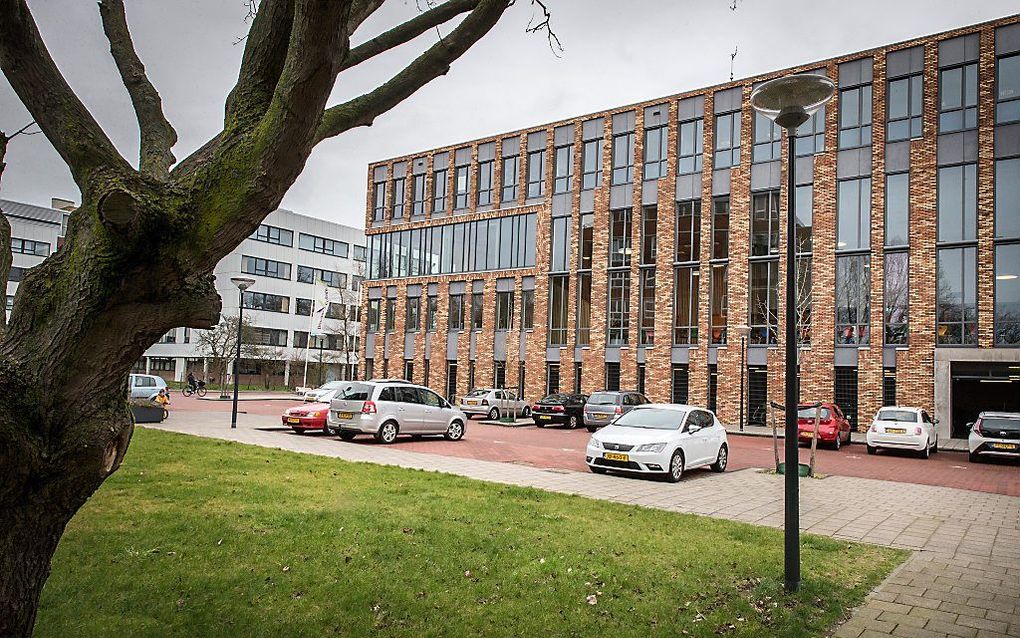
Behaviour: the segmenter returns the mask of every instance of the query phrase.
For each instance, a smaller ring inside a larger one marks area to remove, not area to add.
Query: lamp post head
[[[748,336],[751,330],[750,326],[746,325],[736,325],[733,329],[737,336],[743,338]]]
[[[240,291],[244,291],[255,283],[255,280],[251,278],[241,277],[232,277],[231,281]]]
[[[835,93],[835,84],[825,76],[816,74],[796,74],[770,80],[755,88],[751,93],[750,102],[754,109],[787,130],[792,130],[805,122],[827,102]]]

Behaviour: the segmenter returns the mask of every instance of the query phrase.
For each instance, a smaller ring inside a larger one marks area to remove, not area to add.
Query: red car
[[[327,414],[330,408],[330,403],[326,402],[309,403],[287,409],[281,417],[284,426],[292,428],[295,433],[302,434],[311,431],[317,431],[328,432],[326,426]]]
[[[849,444],[851,440],[851,426],[849,421],[843,414],[837,405],[830,403],[821,403],[819,420],[818,441],[827,444],[838,451],[842,444]],[[800,443],[810,443],[813,434],[816,409],[810,404],[799,404],[798,409],[798,438]]]

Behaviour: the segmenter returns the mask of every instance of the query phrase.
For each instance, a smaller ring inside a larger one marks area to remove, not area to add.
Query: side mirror
[[[966,428],[969,430],[973,429],[974,423],[975,422],[969,422],[966,424]]]

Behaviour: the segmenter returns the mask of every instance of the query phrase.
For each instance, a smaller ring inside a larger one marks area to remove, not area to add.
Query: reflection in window
[[[573,144],[555,147],[554,164],[554,173],[553,194],[566,193],[571,189],[571,185],[573,173]]]
[[[513,291],[502,291],[496,293],[496,306],[495,310],[496,318],[496,322],[495,329],[501,331],[510,330],[513,324]]]
[[[1020,121],[1020,54],[1015,54],[1010,56],[999,58],[997,66],[997,78],[996,85],[997,89],[996,122],[1000,124]]]
[[[677,202],[677,213],[676,232],[677,236],[675,258],[675,262],[684,262],[697,261],[700,257],[700,245],[701,205],[700,200]]]
[[[703,118],[680,122],[678,132],[678,174],[688,174],[701,172],[703,168],[703,130],[704,122]]]
[[[749,278],[750,282],[750,329],[749,340],[750,344],[767,345],[777,344],[778,326],[778,261],[774,260],[767,261],[754,261],[749,264],[750,272]]]
[[[715,345],[727,343],[728,299],[728,265],[722,265],[713,265],[711,272],[711,343]]]
[[[836,264],[836,323],[835,327],[837,344],[869,344],[870,298],[870,255],[849,255],[837,257]]]
[[[619,209],[610,212],[610,244],[609,267],[625,267],[631,265],[631,209]]]
[[[844,149],[853,148],[870,145],[872,136],[872,87],[869,83],[858,87],[841,90],[839,96],[839,148]]]
[[[697,344],[698,330],[698,321],[699,269],[695,267],[680,267],[675,269],[674,298],[673,344],[679,345]]]
[[[887,345],[906,345],[908,336],[908,283],[909,277],[908,262],[908,253],[904,251],[886,253],[884,271],[884,321],[885,331],[884,340]]]
[[[641,245],[640,264],[645,265],[654,265],[657,253],[657,207],[654,205],[642,207],[641,234]]]
[[[655,292],[656,286],[655,279],[656,271],[654,267],[640,269],[640,295],[639,308],[640,312],[639,323],[639,344],[644,345],[651,345],[655,343],[654,331],[655,313]]]
[[[939,132],[946,133],[968,129],[977,128],[977,109],[978,73],[977,64],[969,64],[958,67],[940,70],[940,83],[939,87],[940,99]]]
[[[995,238],[1020,238],[1020,158],[996,161],[995,170]]]
[[[939,168],[938,174],[938,242],[966,241],[976,239],[977,227],[977,164],[966,164],[964,165]]]
[[[796,217],[796,242],[795,249],[798,254],[812,253],[813,203],[813,183],[795,187]]]
[[[712,225],[713,239],[711,259],[722,259],[728,257],[729,224],[730,201],[728,197],[721,197],[713,200],[713,214]]]
[[[755,193],[752,198],[751,223],[751,256],[766,256],[774,254],[778,254],[780,230],[779,225],[779,190],[762,193]]]
[[[754,163],[780,160],[781,152],[782,128],[772,120],[756,111],[754,115],[752,159]]]
[[[549,282],[550,289],[549,306],[549,346],[565,346],[567,342],[568,305],[569,301],[568,295],[569,279],[566,275],[550,277]]]
[[[837,215],[837,250],[853,250],[870,248],[871,178],[861,178],[841,181],[838,184]]]
[[[634,132],[631,131],[620,134],[613,135],[612,154],[612,184],[618,184],[632,183],[633,179],[634,159]]]
[[[887,141],[895,141],[921,137],[922,109],[922,74],[919,73],[889,81],[887,104],[888,113],[887,134]]]
[[[644,180],[654,180],[665,176],[667,169],[668,145],[668,128],[664,125],[645,129],[644,150]]]
[[[960,247],[938,249],[938,265],[936,307],[936,343],[940,345],[977,345],[976,262],[976,247]]]
[[[996,247],[995,262],[995,342],[998,345],[1020,345],[1020,244],[1005,244]]]
[[[884,240],[885,246],[908,246],[909,204],[909,173],[887,174],[886,181],[885,239]]]
[[[590,272],[582,272],[578,274],[578,290],[577,323],[577,345],[581,346],[590,345],[591,315],[591,296],[592,276]]]
[[[582,150],[582,157],[583,169],[581,190],[590,190],[598,187],[602,185],[602,155],[604,140],[600,139],[585,141]]]
[[[545,193],[545,149],[541,150],[529,152],[527,158],[527,173],[526,194],[528,199],[543,197]]]
[[[608,278],[609,304],[607,317],[608,331],[608,345],[625,345],[629,343],[629,323],[630,313],[629,309],[630,293],[630,270],[624,271],[609,271]]]

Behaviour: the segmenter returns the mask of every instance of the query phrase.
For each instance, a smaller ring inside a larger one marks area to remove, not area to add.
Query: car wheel
[[[394,442],[398,433],[398,425],[392,421],[388,421],[383,424],[375,435],[377,440],[383,443],[390,444]]]
[[[458,441],[462,439],[464,435],[464,425],[459,421],[453,421],[449,426],[444,435],[447,440]]]
[[[930,456],[931,451],[927,441],[926,441],[924,446],[920,453],[920,457],[923,459],[927,459],[931,457]]]
[[[726,468],[728,460],[728,446],[724,443],[720,448],[715,462],[711,466],[711,470],[715,472],[723,472]]]
[[[682,452],[678,449],[673,454],[670,461],[669,469],[666,475],[666,480],[672,483],[676,483],[680,481],[682,477],[684,468],[684,458]]]
[[[846,442],[845,440],[845,445],[849,445],[848,446],[852,444],[852,430],[848,430],[847,433]]]
[[[841,438],[837,433],[837,437],[836,435],[833,445],[833,449],[838,452],[841,448]]]
[[[979,455],[974,452],[970,452],[969,455],[969,462],[973,463],[977,463],[981,462],[980,455]]]
[[[356,438],[356,433],[351,431],[346,431],[340,430],[338,434],[339,438],[343,441],[352,441]]]
[[[607,472],[606,468],[598,467],[593,465],[589,465],[589,468],[592,473],[601,474],[606,474]]]
[[[300,435],[306,434],[304,433],[307,431],[302,428],[292,428],[294,433]]]
[[[521,416],[524,418],[529,418],[531,415],[531,410],[529,406],[525,406],[521,412]]]
[[[866,448],[867,448],[867,452],[869,455],[873,455],[877,454],[877,449],[876,447],[871,445],[867,445]]]
[[[536,427],[540,428],[544,428],[545,426],[544,422],[536,420],[535,423]]]
[[[500,418],[500,414],[498,408],[492,407],[488,413],[488,420],[497,420]]]
[[[580,426],[577,417],[573,415],[570,415],[568,423],[568,427],[571,429],[575,429]]]
[[[588,432],[593,433],[597,431],[597,427],[593,426],[587,426],[587,428],[586,428]]]
[[[931,451],[933,453],[937,453],[939,452],[938,439],[937,434]]]

